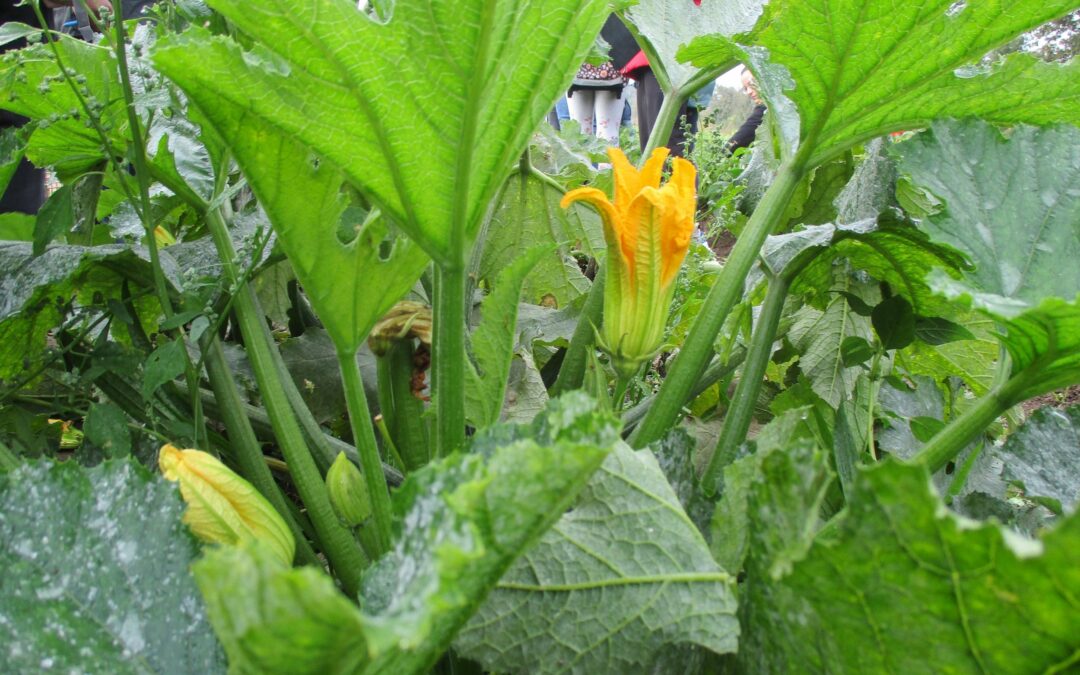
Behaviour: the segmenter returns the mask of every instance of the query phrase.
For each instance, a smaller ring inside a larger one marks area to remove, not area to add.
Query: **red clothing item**
[[[646,56],[643,51],[639,51],[623,68],[620,72],[627,77],[637,80],[634,73],[637,69],[650,66]],[[693,0],[696,6],[700,6],[702,0]]]
[[[640,68],[647,67],[650,65],[644,52],[639,50],[637,54],[627,63],[621,71],[623,75],[636,80],[634,72]]]

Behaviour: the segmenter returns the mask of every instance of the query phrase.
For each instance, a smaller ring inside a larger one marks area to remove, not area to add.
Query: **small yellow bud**
[[[167,443],[159,453],[159,466],[166,479],[179,483],[181,495],[188,506],[183,519],[195,535],[206,541],[233,545],[246,541],[257,540],[264,544],[287,564],[291,564],[295,553],[295,540],[287,524],[268,501],[249,483],[211,455],[202,451],[191,449],[181,450]]]
[[[166,229],[159,225],[154,228],[154,235],[156,243],[160,247],[164,247],[172,245],[176,243],[175,237]]]
[[[372,510],[371,502],[363,476],[357,467],[347,459],[344,453],[340,453],[329,469],[326,479],[330,502],[340,521],[347,527],[357,527],[370,517]]]

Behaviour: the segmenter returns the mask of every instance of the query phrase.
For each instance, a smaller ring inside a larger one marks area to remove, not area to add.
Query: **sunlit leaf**
[[[772,113],[778,116],[785,154],[792,157],[798,151],[807,166],[816,166],[854,145],[894,130],[919,128],[936,119],[974,116],[1000,123],[1080,122],[1080,61],[1064,66],[1040,62],[1032,56],[1016,52],[1002,62],[982,67],[978,62],[986,53],[1026,31],[1075,9],[1074,0],[1020,0],[1009,4],[944,0],[898,4],[890,0],[776,0],[768,5],[766,26],[752,42],[748,54]],[[697,49],[687,54],[699,66],[730,58],[730,43],[710,37],[712,48]]]
[[[196,29],[167,40],[156,52],[155,62],[217,126],[223,126],[214,109],[242,111],[245,124],[270,127],[328,159],[437,260],[460,265],[492,197],[525,146],[528,137],[589,50],[607,14],[606,3],[596,0],[499,0],[432,0],[396,3],[392,16],[385,25],[366,16],[349,0],[305,0],[283,4],[266,0],[212,0],[209,4],[257,42],[251,51],[244,53],[238,43]],[[249,149],[249,172],[259,153]]]

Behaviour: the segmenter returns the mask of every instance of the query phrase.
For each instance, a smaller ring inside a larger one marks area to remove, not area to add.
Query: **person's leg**
[[[612,145],[618,145],[619,139],[619,131],[624,103],[622,97],[614,91],[605,90],[595,92],[596,136],[603,139]]]
[[[693,138],[698,129],[698,109],[684,106],[683,112],[677,120],[668,144],[672,156],[688,156],[693,148]]]
[[[594,92],[590,90],[584,90],[578,89],[569,96],[568,103],[570,118],[575,121],[580,125],[582,133],[589,135],[593,134],[595,120],[594,111],[595,99]]]
[[[560,123],[563,121],[570,119],[567,100],[567,96],[561,96],[556,102],[555,110]]]
[[[639,139],[641,150],[644,151],[663,100],[663,95],[651,68],[643,68],[638,71],[637,90],[637,108]]]

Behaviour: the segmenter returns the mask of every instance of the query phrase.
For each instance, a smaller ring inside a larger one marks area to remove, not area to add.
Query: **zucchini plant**
[[[1074,0],[896,3],[885,0],[637,0],[479,0],[355,3],[350,0],[163,0],[138,24],[103,15],[96,45],[36,27],[5,24],[0,39],[30,38],[0,62],[0,107],[30,120],[0,138],[0,183],[25,156],[61,182],[37,215],[0,214],[0,617],[0,658],[13,672],[372,673],[474,672],[679,673],[1068,672],[1080,663],[1080,481],[1080,408],[1023,409],[1024,402],[1080,383],[1080,66],[994,50],[1079,8]],[[738,183],[700,188],[748,212],[746,222],[713,222],[739,230],[734,250],[720,261],[695,236],[695,167],[662,149],[688,96],[739,62],[755,74],[769,113]],[[610,11],[623,18],[647,55],[666,99],[638,167],[572,129],[552,133],[541,121],[584,60]]]

